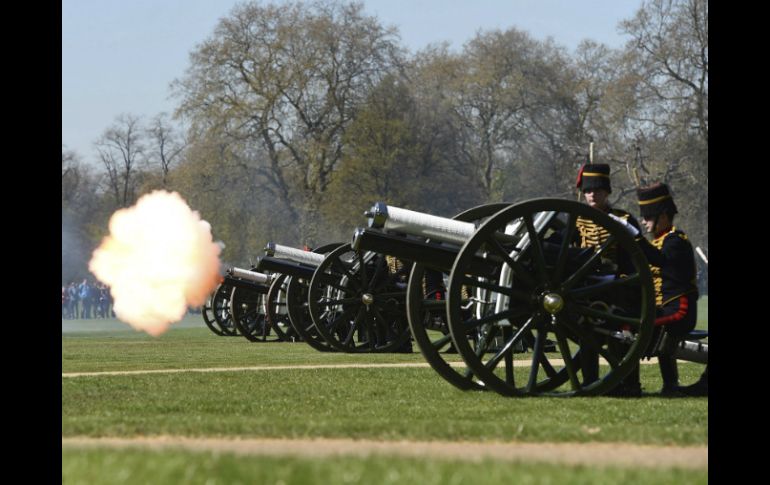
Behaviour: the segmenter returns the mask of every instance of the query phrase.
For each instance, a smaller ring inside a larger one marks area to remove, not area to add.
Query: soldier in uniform
[[[385,255],[385,262],[389,273],[388,282],[388,287],[405,291],[408,283],[409,272],[411,271],[411,265],[393,256]],[[404,325],[404,328],[396,328],[388,327],[385,337],[385,342],[390,342],[400,337],[403,331],[410,332],[406,327],[406,322],[400,321],[396,321],[396,325]],[[394,350],[395,353],[413,353],[411,334],[399,348]]]
[[[657,353],[663,384],[661,395],[676,395],[682,393],[693,395],[707,395],[707,370],[701,378],[701,382],[705,379],[705,383],[684,388],[679,387],[677,363],[672,354],[677,345],[696,326],[698,291],[696,281],[696,265],[693,247],[684,232],[673,225],[674,219],[677,209],[667,184],[658,183],[648,187],[640,188],[637,192],[643,224],[647,232],[653,235],[651,242],[641,235],[636,238],[649,262],[654,281],[656,298],[656,332],[650,353]]]
[[[609,201],[609,196],[612,191],[610,181],[610,166],[606,164],[584,164],[578,174],[576,185],[581,191],[587,205],[593,208],[606,213],[615,219],[640,229],[639,224],[631,214],[621,209],[612,207]],[[576,245],[583,248],[600,246],[609,238],[609,234],[605,228],[586,218],[578,217],[576,223]],[[598,364],[599,366],[598,354],[581,345],[581,363],[584,385],[597,380],[599,375]],[[639,370],[638,365],[618,386],[607,394],[617,396],[641,396],[641,386],[639,376]],[[631,262],[626,254],[617,254],[613,248],[608,248],[605,259],[611,261],[614,266],[614,271],[617,276],[630,272]]]

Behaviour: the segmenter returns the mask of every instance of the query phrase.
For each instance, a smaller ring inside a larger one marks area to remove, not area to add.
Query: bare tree
[[[201,44],[191,55],[191,64],[182,80],[175,82],[175,87],[182,100],[178,113],[190,119],[192,133],[199,137],[206,133],[259,146],[254,151],[268,156],[253,161],[253,167],[283,200],[308,237],[314,238],[319,202],[342,155],[344,133],[370,88],[393,66],[397,53],[393,31],[382,28],[375,18],[363,16],[361,4],[318,1],[309,4],[297,3],[263,6],[255,2],[241,4],[219,23],[213,36]]]
[[[647,158],[644,166],[650,171],[647,180],[667,182],[676,196],[681,219],[688,230],[688,235],[694,245],[708,248],[708,0],[646,0],[633,18],[621,23],[621,29],[632,37],[626,46],[627,68],[631,76],[635,77],[635,106],[627,113],[640,144],[641,151]]]
[[[62,145],[62,205],[71,204],[77,196],[81,184],[82,174],[78,156],[74,151],[66,149],[66,147]]]
[[[62,284],[83,277],[87,274],[87,263],[94,246],[94,225],[102,222],[101,213],[100,195],[98,189],[97,178],[88,165],[81,162],[81,157],[74,151],[62,146]]]
[[[99,157],[106,171],[108,191],[113,195],[116,207],[128,207],[136,200],[136,177],[141,165],[145,160],[144,155],[145,150],[142,140],[143,131],[139,117],[128,114],[121,114],[116,118],[116,122],[102,134],[95,144]]]
[[[708,0],[651,0],[644,3],[633,18],[621,23],[622,30],[633,37],[627,46],[635,54],[632,59],[641,82],[640,94],[643,101],[647,101],[648,108],[639,119],[658,129],[670,131],[686,130],[697,133],[702,140],[708,142]]]
[[[167,187],[168,176],[172,162],[182,153],[186,146],[186,142],[182,140],[168,120],[168,115],[165,113],[161,113],[151,120],[150,126],[147,130],[148,134],[153,145],[149,157],[150,160],[156,161],[160,166],[162,173],[162,183],[163,187]]]
[[[455,115],[462,129],[461,152],[467,163],[476,169],[479,183],[488,200],[496,198],[493,192],[493,182],[502,164],[510,160],[511,151],[515,149],[520,137],[522,118],[528,99],[528,93],[525,74],[531,63],[529,58],[537,44],[525,33],[514,29],[504,32],[496,31],[480,33],[465,45],[462,56],[458,57],[455,66],[457,70],[453,77]]]

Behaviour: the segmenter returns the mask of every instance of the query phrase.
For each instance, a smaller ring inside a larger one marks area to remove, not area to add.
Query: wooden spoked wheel
[[[400,281],[399,273],[391,271],[386,256],[378,253],[354,251],[347,243],[331,252],[316,270],[310,285],[309,298],[310,314],[318,332],[328,344],[339,351],[357,353],[411,351],[410,338],[405,303],[405,283]]]
[[[217,287],[213,293],[209,296],[204,304],[201,308],[201,313],[204,321],[207,327],[215,334],[219,336],[223,336],[225,335],[215,318],[214,314],[213,305],[213,301],[216,294]]]
[[[640,248],[624,227],[603,213],[578,202],[556,199],[535,199],[503,209],[483,223],[461,250],[450,273],[447,306],[449,331],[454,345],[467,366],[484,385],[506,396],[543,395],[559,396],[599,395],[613,388],[637,363],[652,336],[655,298],[649,266]],[[608,233],[607,239],[598,246],[581,249],[575,245],[578,218],[592,221]],[[597,380],[587,380],[579,364],[581,351],[600,355],[602,362]],[[516,347],[527,347],[525,340],[531,336],[531,351],[514,356]]]
[[[453,385],[464,390],[472,389],[481,390],[486,389],[465,365],[457,365],[459,357],[452,344],[447,323],[446,300],[446,288],[443,282],[448,278],[451,268],[429,268],[417,261],[412,267],[407,292],[407,312],[410,329],[416,344],[427,361],[436,372]],[[459,221],[479,223],[510,204],[498,203],[476,207],[463,212],[452,218]],[[455,365],[450,365],[453,360]]]
[[[212,298],[211,310],[215,320],[221,331],[223,336],[236,336],[239,334],[231,314],[229,302],[232,291],[232,286],[223,281],[216,289]]]
[[[296,332],[291,325],[288,313],[286,292],[289,278],[287,275],[280,275],[274,279],[266,296],[266,317],[272,331],[278,336],[281,341],[292,342],[302,339]]]
[[[268,287],[260,288],[234,287],[231,294],[230,301],[230,311],[235,324],[238,328],[240,334],[250,341],[255,342],[271,342],[281,340],[279,335],[272,331],[271,327],[266,317],[266,294]]]
[[[318,332],[314,325],[309,312],[308,303],[308,289],[310,281],[303,278],[293,277],[289,280],[286,293],[288,314],[291,324],[297,334],[309,345],[319,351],[336,351]],[[341,245],[340,243],[334,243],[320,247],[312,252],[326,255]]]

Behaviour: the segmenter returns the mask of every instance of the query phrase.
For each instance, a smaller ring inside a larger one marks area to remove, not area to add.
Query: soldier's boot
[[[458,352],[455,347],[453,341],[449,346],[445,352],[448,354],[457,354]]]
[[[676,359],[671,355],[662,354],[658,356],[658,361],[663,381],[663,386],[660,394],[663,396],[674,396],[681,395],[679,388],[678,369]]]
[[[689,396],[704,397],[708,397],[708,364],[705,369],[698,381],[688,386],[684,386],[677,389],[684,394]]]
[[[584,346],[581,347],[580,356],[581,366],[583,378],[583,386],[586,386],[599,379],[599,367],[598,354]]]
[[[619,397],[641,397],[642,393],[642,389],[640,381],[640,368],[638,363],[636,363],[628,375],[614,388],[605,395]]]
[[[642,389],[640,381],[640,372],[639,363],[637,361],[627,376],[622,379],[618,385],[604,395],[615,397],[641,397],[642,393]],[[625,343],[610,340],[608,347],[610,354],[617,359],[620,360],[628,353],[630,346]]]
[[[399,353],[413,353],[412,339],[411,336],[405,340],[403,344],[394,351],[394,352]]]

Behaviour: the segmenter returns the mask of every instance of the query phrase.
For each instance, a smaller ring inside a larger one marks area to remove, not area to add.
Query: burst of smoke
[[[135,206],[115,212],[109,222],[110,233],[93,253],[89,268],[96,278],[109,286],[114,300],[113,306],[116,316],[136,329],[157,336],[166,331],[169,325],[182,319],[188,307],[202,305],[219,282],[220,246],[213,242],[209,223],[201,219],[196,211],[192,211],[177,192],[155,191],[140,198]]]

